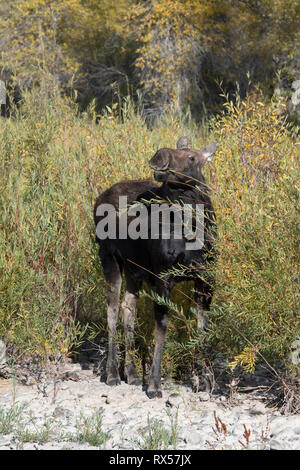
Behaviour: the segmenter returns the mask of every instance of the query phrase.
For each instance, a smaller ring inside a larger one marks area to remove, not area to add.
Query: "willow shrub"
[[[219,254],[216,266],[216,292],[212,313],[212,335],[214,342],[222,346],[233,359],[232,366],[239,362],[252,371],[256,361],[262,355],[271,362],[289,356],[292,342],[300,336],[299,297],[299,167],[300,143],[296,133],[286,125],[284,114],[284,104],[277,101],[264,105],[262,98],[257,92],[235,107],[227,102],[225,115],[214,125],[221,144],[211,175],[211,182],[214,191],[219,233]]]
[[[300,144],[296,129],[289,128],[284,117],[284,104],[280,102],[263,103],[261,94],[257,92],[235,105],[231,102],[226,101],[224,115],[211,123],[212,140],[219,140],[220,146],[212,165],[206,169],[217,217],[218,231],[217,249],[218,255],[215,263],[208,270],[214,272],[216,283],[210,315],[210,330],[203,335],[197,334],[193,317],[188,318],[178,306],[172,306],[184,332],[184,338],[178,341],[178,323],[174,326],[172,339],[169,343],[169,358],[176,358],[183,368],[185,364],[195,364],[207,351],[212,359],[216,353],[225,353],[232,368],[241,363],[246,371],[254,371],[257,361],[267,361],[273,365],[279,360],[295,373],[299,373],[299,365],[290,358],[293,342],[300,338],[299,279],[299,234],[299,166]],[[204,277],[202,272],[194,272],[197,276]]]
[[[37,355],[42,358],[68,353],[77,346],[89,325],[96,331],[106,326],[105,288],[98,257],[92,213],[93,204],[97,194],[119,180],[151,177],[148,161],[159,146],[174,146],[178,137],[189,134],[193,147],[198,148],[210,141],[219,140],[220,146],[214,161],[205,170],[211,188],[218,221],[218,257],[213,269],[216,275],[216,288],[210,316],[212,325],[204,338],[213,351],[225,352],[234,363],[240,362],[251,369],[260,353],[274,360],[286,356],[299,333],[299,316],[297,312],[299,249],[297,182],[299,178],[299,145],[281,117],[281,103],[264,104],[259,95],[253,95],[235,107],[228,102],[223,116],[204,125],[200,129],[187,116],[180,118],[169,116],[161,119],[149,130],[139,110],[128,99],[109,108],[100,116],[95,116],[92,104],[86,113],[79,115],[73,102],[56,94],[50,97],[37,90],[25,94],[21,105],[12,118],[0,120],[0,207],[0,335],[20,354]],[[191,287],[183,284],[172,292],[168,337],[163,362],[164,373],[174,375],[190,369],[198,359],[199,343],[204,339],[195,330],[195,318],[187,312],[191,306]],[[142,354],[147,354],[153,345],[153,319],[151,302],[143,296],[138,306],[137,337],[142,348],[137,353],[138,364],[142,363]]]

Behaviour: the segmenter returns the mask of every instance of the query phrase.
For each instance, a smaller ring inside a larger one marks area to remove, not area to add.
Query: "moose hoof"
[[[126,381],[128,385],[140,385],[142,384],[142,380],[139,376],[134,366],[132,365],[128,365],[130,366],[125,367],[125,375]]]
[[[158,398],[162,398],[162,392],[158,390],[154,391],[147,391],[147,395],[149,399]]]
[[[116,386],[121,384],[121,380],[118,378],[108,378],[106,382],[107,385],[112,386]]]

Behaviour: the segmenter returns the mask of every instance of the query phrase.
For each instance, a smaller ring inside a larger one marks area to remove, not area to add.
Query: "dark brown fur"
[[[96,225],[102,218],[96,214],[99,204],[111,204],[118,210],[119,196],[127,196],[129,204],[137,200],[150,200],[158,198],[163,201],[179,201],[194,205],[198,203],[204,204],[205,214],[204,246],[202,250],[187,251],[185,247],[186,240],[145,239],[112,239],[98,240],[100,244],[99,253],[107,286],[107,311],[109,338],[107,369],[107,384],[114,385],[120,383],[117,355],[116,328],[123,271],[126,279],[126,290],[121,306],[123,316],[126,342],[125,365],[125,378],[129,384],[135,384],[140,382],[131,353],[134,337],[134,318],[137,300],[142,281],[148,282],[160,296],[168,298],[171,288],[179,279],[171,275],[162,280],[158,274],[177,265],[204,265],[207,261],[207,256],[212,247],[212,238],[209,230],[215,220],[213,208],[208,194],[208,190],[201,170],[206,161],[212,159],[218,144],[212,144],[199,151],[187,149],[186,137],[178,140],[177,149],[160,149],[152,158],[149,163],[155,174],[155,179],[164,183],[160,187],[151,180],[125,181],[115,184],[98,197],[94,209],[94,216]],[[155,304],[155,347],[153,361],[149,379],[147,393],[150,398],[162,396],[160,370],[162,353],[167,331],[167,308],[163,305]],[[204,327],[206,320],[204,313],[209,309],[212,294],[211,285],[196,279],[196,300],[198,307],[199,327]]]

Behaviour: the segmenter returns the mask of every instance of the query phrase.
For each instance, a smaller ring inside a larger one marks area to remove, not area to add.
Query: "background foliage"
[[[266,95],[271,95],[276,88],[286,90],[299,75],[300,6],[298,0],[208,0],[204,2],[197,0],[119,0],[66,0],[62,2],[55,0],[17,0],[13,2],[0,1],[0,65],[3,69],[3,75],[19,85],[30,87],[37,83],[45,86],[58,85],[63,89],[75,88],[79,94],[80,102],[83,107],[95,96],[100,108],[117,100],[116,87],[126,96],[130,92],[134,97],[138,91],[142,94],[147,112],[151,115],[160,114],[170,107],[180,112],[190,106],[195,116],[219,109],[220,99],[215,80],[223,81],[226,91],[233,94],[237,81],[243,95],[248,85],[247,72],[254,84],[260,83]],[[283,77],[277,78],[280,70]],[[45,84],[46,77],[51,80]]]

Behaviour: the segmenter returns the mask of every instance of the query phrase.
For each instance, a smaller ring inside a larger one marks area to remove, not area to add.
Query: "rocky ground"
[[[109,387],[99,379],[92,367],[80,364],[67,363],[56,377],[39,381],[27,380],[27,386],[12,378],[0,378],[0,449],[134,449],[156,449],[163,448],[188,450],[199,449],[300,449],[300,415],[282,415],[278,407],[270,406],[264,392],[267,388],[268,377],[265,368],[261,369],[256,377],[256,382],[251,379],[252,386],[246,381],[239,383],[244,386],[237,388],[231,387],[231,394],[220,386],[211,396],[204,391],[195,392],[188,386],[165,382],[163,386],[163,398],[159,399],[149,400],[141,386],[129,386],[124,382],[118,387]]]

